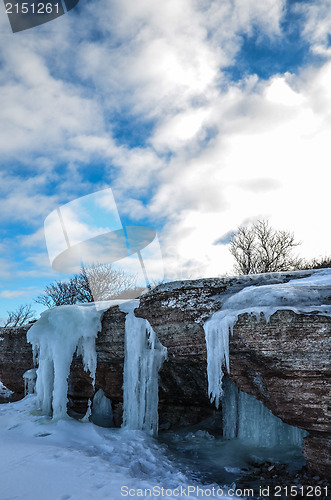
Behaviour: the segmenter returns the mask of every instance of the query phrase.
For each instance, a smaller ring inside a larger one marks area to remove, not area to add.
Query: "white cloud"
[[[92,153],[114,160],[114,164],[125,171],[133,169],[132,181],[142,185],[149,181],[148,172],[163,165],[152,151],[132,151],[115,143],[111,135],[111,123],[105,124],[114,112],[127,111],[154,118],[159,125],[160,140],[155,135],[153,146],[164,143],[169,128],[174,124],[173,140],[186,139],[197,134],[204,118],[205,109],[196,108],[197,99],[210,104],[219,93],[218,85],[222,79],[221,68],[234,62],[234,56],[241,46],[240,33],[249,33],[253,26],[259,25],[261,31],[271,36],[278,33],[283,1],[266,2],[261,6],[254,6],[253,2],[210,1],[197,4],[184,0],[166,2],[145,0],[137,5],[131,0],[120,2],[108,2],[101,0],[97,3],[84,5],[81,16],[64,16],[48,25],[10,38],[2,47],[3,68],[0,72],[2,119],[0,123],[0,153],[9,158],[26,159],[26,164],[32,161],[31,153],[51,157],[55,161],[87,161],[93,156],[83,157],[81,149],[82,145]],[[92,26],[104,35],[91,41],[88,36]]]
[[[296,11],[300,13],[305,19],[303,34],[311,46],[312,52],[318,55],[329,56],[331,55],[331,50],[329,46],[329,36],[331,32],[330,4],[328,0],[315,0],[314,2],[299,4],[296,5]]]
[[[90,14],[108,35],[105,41],[96,40],[82,43],[78,50],[78,71],[83,78],[93,82],[97,89],[107,94],[105,104],[118,110],[119,102],[133,111],[162,120],[166,116],[191,106],[193,100],[199,99],[208,100],[214,95],[215,89],[224,79],[220,70],[225,67],[232,64],[242,42],[240,35],[251,33],[254,26],[269,37],[279,35],[279,23],[282,16],[284,0],[264,2],[260,5],[255,2],[208,1],[197,3],[181,0],[165,2],[148,0],[136,4],[130,0],[119,3],[113,1],[107,9],[104,2],[98,2],[99,10],[94,4],[86,7]]]
[[[207,108],[201,107],[196,109],[190,109],[174,115],[164,120],[156,130],[153,136],[152,143],[154,147],[157,151],[172,150],[177,150],[188,142],[196,139],[199,133],[202,141],[207,133],[204,130],[204,124],[210,120],[210,110]]]
[[[50,176],[46,173],[33,176],[26,179],[22,178],[18,175],[2,174],[0,171],[0,191],[2,195],[0,199],[0,218],[4,221],[23,221],[31,223],[42,214],[47,214],[58,196],[50,196],[42,192]]]
[[[251,90],[237,88],[229,91],[233,98],[227,101],[226,113],[228,120],[225,127],[222,123],[222,99],[215,103],[214,120],[220,131],[213,141],[191,158],[179,155],[169,164],[167,182],[163,182],[154,197],[151,209],[157,212],[166,212],[168,219],[164,237],[165,245],[175,250],[168,264],[173,269],[183,266],[182,262],[192,261],[191,269],[196,270],[199,261],[206,275],[221,274],[229,270],[230,262],[228,248],[212,245],[220,236],[234,230],[248,218],[267,217],[276,228],[292,230],[303,245],[298,249],[304,256],[309,258],[330,253],[329,211],[328,206],[330,180],[329,157],[329,138],[331,132],[329,94],[331,82],[331,63],[327,63],[308,80],[306,72],[302,78],[291,75],[275,77]],[[249,116],[243,115],[243,103],[250,112]],[[325,106],[316,106],[317,97]],[[217,124],[217,112],[220,118]]]
[[[13,264],[4,257],[5,252],[2,252],[3,256],[1,257],[0,258],[0,279],[5,280],[7,280],[11,278],[13,274],[14,269],[13,268]]]
[[[4,290],[0,292],[0,298],[7,299],[13,299],[30,295],[31,291],[26,289],[24,290]]]
[[[2,48],[3,67],[0,71],[2,117],[0,121],[0,153],[6,160],[21,159],[33,175],[24,179],[14,173],[2,176],[0,210],[2,218],[42,224],[44,219],[55,207],[111,182],[118,196],[120,210],[136,221],[148,216],[157,223],[166,220],[161,240],[173,275],[178,271],[180,275],[195,273],[219,274],[229,269],[230,263],[227,248],[213,243],[222,235],[234,229],[245,220],[260,216],[269,216],[274,224],[294,230],[305,243],[306,254],[328,253],[327,219],[328,179],[328,148],[331,112],[331,66],[327,63],[320,69],[308,68],[299,75],[275,75],[265,82],[252,75],[232,85],[223,70],[234,64],[242,44],[242,35],[260,34],[260,44],[265,37],[281,37],[280,23],[285,9],[285,0],[258,2],[251,0],[205,0],[201,2],[146,0],[136,3],[131,0],[82,3],[79,15],[67,15],[43,28],[11,38]],[[316,9],[307,5],[306,36],[311,39],[315,51],[327,50],[326,43],[330,17],[326,2],[315,2]],[[131,149],[129,140],[125,141],[125,122],[136,116],[143,122],[152,121],[154,128],[145,138],[146,144]],[[91,161],[107,164],[108,174],[98,185],[86,180],[80,165],[87,169]],[[41,236],[39,232],[22,240],[23,245],[41,244]],[[116,121],[123,116],[123,141],[115,138]],[[63,174],[56,173],[56,167],[64,163]],[[45,188],[52,183],[57,187],[50,191]]]
[[[33,233],[26,235],[20,236],[19,239],[20,244],[22,247],[30,249],[30,248],[43,246],[45,243],[44,228],[39,226],[38,230]]]

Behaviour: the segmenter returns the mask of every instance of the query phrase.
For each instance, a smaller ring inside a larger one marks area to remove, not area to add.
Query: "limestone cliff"
[[[277,416],[288,423],[308,430],[309,436],[305,438],[304,451],[309,467],[320,474],[331,475],[331,318],[312,313],[308,314],[296,314],[291,311],[277,311],[267,324],[263,316],[260,321],[247,314],[239,316],[230,341],[230,376],[242,390],[257,397]],[[161,428],[198,422],[209,416],[217,414],[208,397],[206,366],[206,348],[203,324],[222,304],[228,295],[249,285],[259,285],[284,282],[296,277],[309,275],[309,272],[244,277],[240,278],[210,279],[170,283],[160,286],[142,297],[135,315],[148,319],[162,343],[168,350],[168,361],[164,363],[159,375],[159,412]],[[116,306],[105,312],[102,324],[102,330],[97,339],[97,351],[98,363],[95,389],[101,388],[112,401],[115,412],[115,422],[120,426],[121,418],[124,349],[124,327],[125,315]],[[15,393],[16,398],[22,397],[24,389],[22,375],[32,364],[31,346],[25,342],[26,328],[16,329],[2,329],[0,349],[0,380]],[[83,371],[81,361],[77,358],[73,361],[69,383],[69,408],[83,414],[88,400],[93,394],[90,376]]]
[[[280,310],[273,315],[267,324],[263,316],[259,322],[253,315],[240,315],[230,339],[230,376],[241,390],[257,397],[277,416],[287,423],[307,430],[310,434],[304,441],[304,454],[310,467],[320,473],[331,476],[331,318],[312,313],[308,314],[296,314],[292,311]],[[199,405],[206,405],[207,391],[207,382],[203,375],[206,367],[206,351],[204,333],[202,325],[208,316],[220,307],[227,294],[250,284],[261,285],[283,279],[292,279],[292,273],[281,277],[272,275],[220,280],[201,280],[189,282],[179,282],[161,286],[142,298],[136,315],[149,319],[161,342],[168,348],[169,361],[160,372],[160,398],[165,400],[180,387],[191,387],[193,376],[195,388],[201,388],[195,395]],[[180,366],[189,366],[190,370],[179,370]],[[196,367],[193,374],[190,367]]]

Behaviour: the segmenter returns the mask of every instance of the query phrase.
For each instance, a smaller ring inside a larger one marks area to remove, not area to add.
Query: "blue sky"
[[[300,254],[308,258],[330,254],[329,206],[330,192],[329,138],[331,130],[331,7],[328,1],[218,0],[138,0],[80,0],[78,6],[64,16],[37,28],[13,34],[3,8],[0,12],[0,151],[1,165],[0,318],[21,303],[31,303],[49,282],[64,277],[53,271],[48,258],[43,229],[44,219],[57,207],[98,190],[111,186],[124,222],[131,225],[148,224],[158,231],[167,276],[172,279],[231,273],[233,262],[228,250],[228,235],[240,225],[264,216],[277,228],[292,230],[301,242]]]

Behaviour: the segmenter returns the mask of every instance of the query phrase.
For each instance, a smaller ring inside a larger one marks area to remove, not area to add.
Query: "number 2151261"
[[[27,2],[21,3],[6,3],[5,6],[7,14],[50,14],[54,13],[59,14],[59,3],[54,4],[50,3],[44,3],[40,2],[36,3],[32,2],[31,3]]]

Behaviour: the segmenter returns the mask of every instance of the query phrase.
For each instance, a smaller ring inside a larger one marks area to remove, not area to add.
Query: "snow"
[[[277,310],[290,310],[298,314],[308,314],[313,312],[325,316],[331,316],[330,298],[331,294],[331,269],[323,269],[315,272],[307,277],[295,279],[295,274],[289,282],[247,287],[229,296],[225,299],[221,309],[212,315],[210,319],[205,322],[204,326],[207,350],[207,364],[208,388],[211,400],[218,408],[222,393],[223,365],[229,372],[229,332],[233,333],[233,328],[240,314],[248,313],[254,315],[258,320],[263,312],[267,323]]]
[[[158,429],[158,373],[163,363],[167,356],[167,349],[162,346],[148,321],[144,319],[135,317],[134,311],[139,305],[139,300],[134,300],[120,305],[120,310],[126,313],[125,330],[125,355],[123,379],[124,379],[123,388],[124,407],[123,414],[123,426],[129,429],[137,429],[144,430],[156,436]]]
[[[82,355],[84,370],[90,372],[93,382],[95,377],[96,363],[95,339],[101,328],[101,321],[103,310],[98,310],[92,305],[67,305],[53,308],[42,313],[40,319],[27,331],[27,340],[32,344],[35,359],[38,363],[36,387],[38,406],[44,415],[52,415],[55,419],[65,417],[67,410],[67,401],[68,379],[72,359],[75,352]]]
[[[130,490],[129,498],[140,498],[145,489],[152,489],[152,494],[147,498],[178,498],[178,488],[182,487],[188,491],[188,486],[195,488],[220,488],[216,484],[202,485],[180,472],[176,463],[169,460],[166,447],[145,432],[123,429],[110,429],[99,427],[91,423],[83,423],[70,418],[55,420],[49,417],[37,415],[35,410],[37,395],[30,395],[21,401],[0,405],[0,437],[1,449],[0,460],[1,482],[1,500],[120,500]],[[184,497],[192,500],[202,497],[192,491]],[[225,494],[221,497],[227,500],[231,498]],[[165,495],[161,494],[163,487]]]
[[[239,390],[233,382],[227,379],[224,385],[224,392],[222,402],[223,438],[228,439],[232,439],[237,438],[248,444],[259,447],[265,447],[270,448],[278,446],[302,446],[302,438],[306,435],[305,431],[286,424],[280,419],[276,417],[259,401],[254,397]]]
[[[4,401],[10,398],[10,397],[13,393],[14,392],[9,389],[0,381],[0,401]]]

